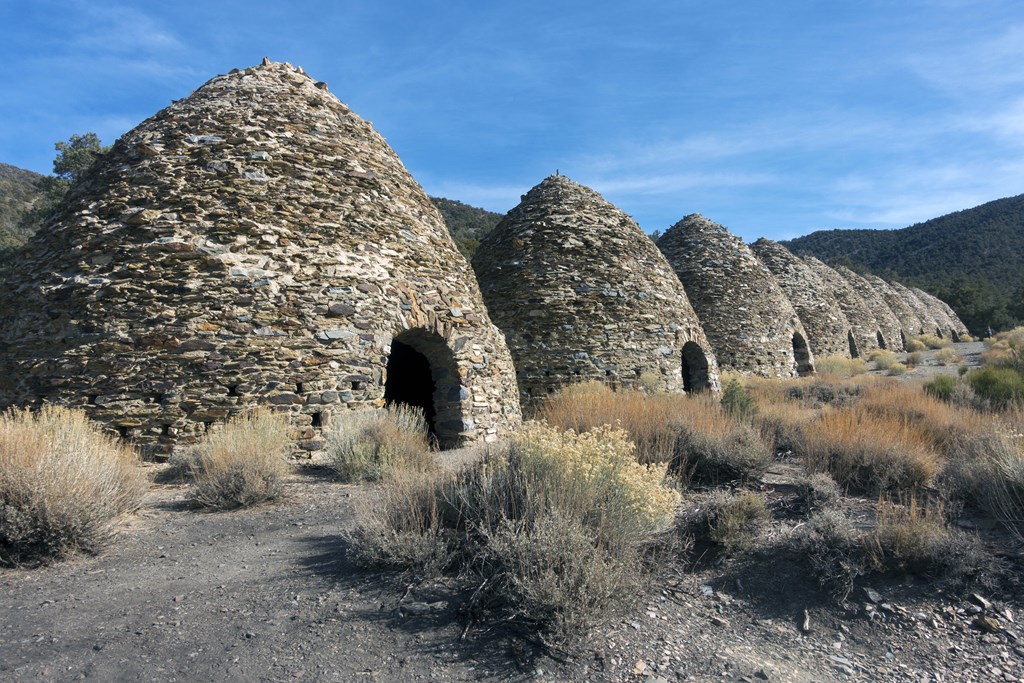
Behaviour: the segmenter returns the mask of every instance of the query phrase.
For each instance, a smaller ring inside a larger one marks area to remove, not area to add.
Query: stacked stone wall
[[[889,281],[888,283],[892,288],[907,304],[914,312],[921,324],[921,332],[918,334],[933,334],[942,333],[939,324],[934,318],[930,309],[910,288],[896,281]]]
[[[879,277],[872,274],[862,276],[873,288],[878,295],[884,300],[899,322],[905,341],[914,336],[921,334],[923,326],[916,313],[900,294],[888,283]]]
[[[60,214],[32,240],[20,267],[0,295],[0,405],[29,405],[51,400],[77,406],[151,453],[166,453],[197,440],[209,426],[253,405],[266,404],[291,415],[303,450],[323,447],[322,430],[338,410],[382,406],[392,340],[407,330],[420,330],[415,342],[425,356],[450,360],[432,367],[439,435],[449,442],[495,439],[518,422],[520,413],[512,363],[502,334],[491,323],[467,261],[459,255],[437,210],[374,128],[299,69],[266,61],[261,65],[217,77],[124,135],[73,192]]]
[[[893,351],[904,351],[904,340],[901,334],[901,323],[885,300],[867,280],[844,266],[837,266],[833,268],[853,287],[855,292],[860,296],[874,317],[886,349]]]
[[[813,371],[813,358],[809,351],[799,364],[794,352],[794,338],[799,339],[806,349],[808,335],[792,305],[773,275],[744,242],[723,227],[698,214],[691,214],[662,234],[657,243],[677,274],[702,324],[722,369],[770,377],[792,377]]]
[[[878,341],[878,324],[862,297],[839,273],[815,257],[808,256],[804,258],[805,263],[818,275],[831,292],[846,316],[851,326],[851,335],[855,345],[857,357],[865,357],[873,350],[880,348]]]
[[[848,337],[850,325],[830,290],[810,267],[782,245],[762,237],[751,245],[751,249],[773,274],[797,313],[808,334],[811,349],[816,357],[833,356],[850,357]]]
[[[683,289],[665,258],[631,218],[592,190],[556,174],[530,190],[481,243],[472,261],[492,318],[505,334],[514,359],[523,405],[534,405],[565,385],[594,380],[625,388],[641,387],[676,392],[688,389],[719,388],[716,359]],[[691,360],[684,373],[684,347],[703,356],[708,365],[702,374]]]

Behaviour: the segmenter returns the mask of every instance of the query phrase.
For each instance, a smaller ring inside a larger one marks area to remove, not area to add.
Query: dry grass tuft
[[[684,517],[686,522],[696,533],[729,552],[741,551],[750,547],[758,533],[769,519],[763,496],[747,491],[734,491],[716,490],[705,494],[694,496],[695,507],[686,513]]]
[[[940,349],[935,353],[934,358],[939,365],[946,366],[953,365],[959,363],[961,359],[954,349],[950,347]]]
[[[537,418],[553,426],[582,433],[603,426],[611,426],[625,430],[636,447],[639,462],[663,463],[671,461],[675,450],[675,430],[670,425],[688,415],[689,401],[700,398],[673,394],[646,394],[640,391],[623,390],[617,392],[598,382],[590,382],[566,387],[546,402],[538,411]]]
[[[876,369],[885,371],[889,369],[898,363],[897,355],[889,350],[878,349],[869,353],[867,359],[875,364]]]
[[[847,378],[867,373],[869,369],[866,361],[861,358],[847,358],[840,356],[826,356],[816,360],[815,367],[818,374],[822,376],[836,378]]]
[[[331,430],[328,434],[325,455],[330,465],[344,482],[379,481],[397,471],[428,471],[437,466],[430,452],[427,427],[422,410],[403,404],[395,404],[380,410],[348,411],[335,416]]]
[[[915,337],[912,341],[916,341],[923,345],[928,349],[940,349],[952,346],[952,341],[946,338],[941,338],[936,335],[930,334],[926,334]]]
[[[291,428],[285,416],[260,408],[237,416],[218,428],[212,429],[196,447],[188,462],[192,485],[190,496],[195,503],[207,509],[218,510],[246,507],[275,500],[283,494],[284,478],[288,471],[287,457],[292,444]]]
[[[76,551],[95,552],[112,537],[118,516],[136,509],[140,501],[144,481],[138,469],[138,456],[134,451],[103,432],[80,412],[57,406],[46,406],[41,411],[12,410],[0,415],[0,563],[11,566],[39,564],[64,557]]]
[[[977,537],[949,527],[943,506],[940,502],[923,503],[914,495],[907,500],[898,502],[888,499],[880,500],[876,507],[876,528],[866,539],[867,554],[872,565],[877,571],[906,572],[939,578],[954,579],[975,573],[990,562]]]
[[[924,363],[925,359],[924,355],[922,351],[912,351],[907,354],[905,364],[909,367],[916,367],[921,365]]]
[[[705,484],[718,484],[735,480],[748,481],[759,478],[771,463],[773,452],[772,444],[757,428],[742,418],[727,411],[712,397],[697,396],[686,401],[686,414],[677,418],[672,426],[675,433],[675,446],[671,469],[680,475]]]
[[[928,349],[928,346],[919,339],[915,338],[909,338],[906,344],[906,351],[910,353],[917,353],[922,352]]]
[[[806,427],[796,450],[810,473],[824,472],[829,474],[844,488],[858,492],[876,493],[880,491],[916,488],[926,485],[938,471],[941,459],[929,438],[916,426],[904,419],[874,412],[860,404],[838,409],[826,408],[819,419]]]

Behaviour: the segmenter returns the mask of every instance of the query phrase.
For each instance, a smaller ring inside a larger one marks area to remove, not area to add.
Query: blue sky
[[[700,212],[749,240],[762,236],[783,239],[831,227],[895,228],[1024,191],[1024,8],[1018,0],[879,0],[590,2],[449,0],[432,2],[263,2],[0,0],[0,161],[39,171],[50,172],[55,140],[93,130],[107,143],[215,75],[269,58],[300,65],[384,134],[426,191],[504,213],[528,189],[556,170],[598,190],[649,230],[665,229],[687,213]]]

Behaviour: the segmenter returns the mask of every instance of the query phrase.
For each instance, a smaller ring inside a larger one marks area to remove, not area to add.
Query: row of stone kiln
[[[790,377],[814,372],[814,356],[861,356],[879,348],[902,351],[907,337],[926,333],[957,337],[967,330],[946,305],[928,294],[838,267],[834,269],[813,258],[799,259],[780,244],[762,238],[751,247],[719,225],[697,214],[687,216],[658,239],[656,249],[632,220],[593,191],[556,174],[532,189],[482,242],[473,263],[492,319],[504,331],[515,363],[524,402],[531,402],[579,379],[603,379],[627,386],[652,385],[669,392],[716,385],[715,368],[770,377]]]
[[[316,451],[333,413],[400,400],[422,404],[442,445],[497,438],[521,420],[520,395],[528,402],[566,383],[595,377],[622,386],[649,383],[673,391],[717,385],[717,364],[752,372],[787,375],[795,373],[794,339],[804,370],[812,366],[811,352],[833,352],[802,308],[822,301],[861,354],[877,344],[876,331],[895,349],[897,334],[869,315],[836,308],[826,290],[804,270],[781,283],[806,290],[789,296],[804,317],[802,325],[770,275],[748,276],[741,271],[753,262],[745,245],[699,217],[688,217],[660,240],[679,276],[633,221],[592,192],[556,175],[534,188],[482,245],[476,264],[491,306],[485,306],[472,269],[456,250],[440,215],[381,136],[299,68],[265,60],[263,65],[220,75],[126,133],[73,190],[56,216],[29,243],[17,270],[0,293],[0,407],[56,401],[80,407],[151,454],[164,454],[198,439],[211,425],[253,405],[267,404],[291,414],[301,449]],[[931,309],[908,299],[905,332],[937,326]]]

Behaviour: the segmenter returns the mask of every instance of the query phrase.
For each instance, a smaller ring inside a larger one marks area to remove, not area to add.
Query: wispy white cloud
[[[160,21],[136,7],[121,5],[104,5],[96,3],[78,4],[85,26],[72,40],[71,47],[104,52],[141,52],[147,54],[163,54],[184,50],[184,43]]]

